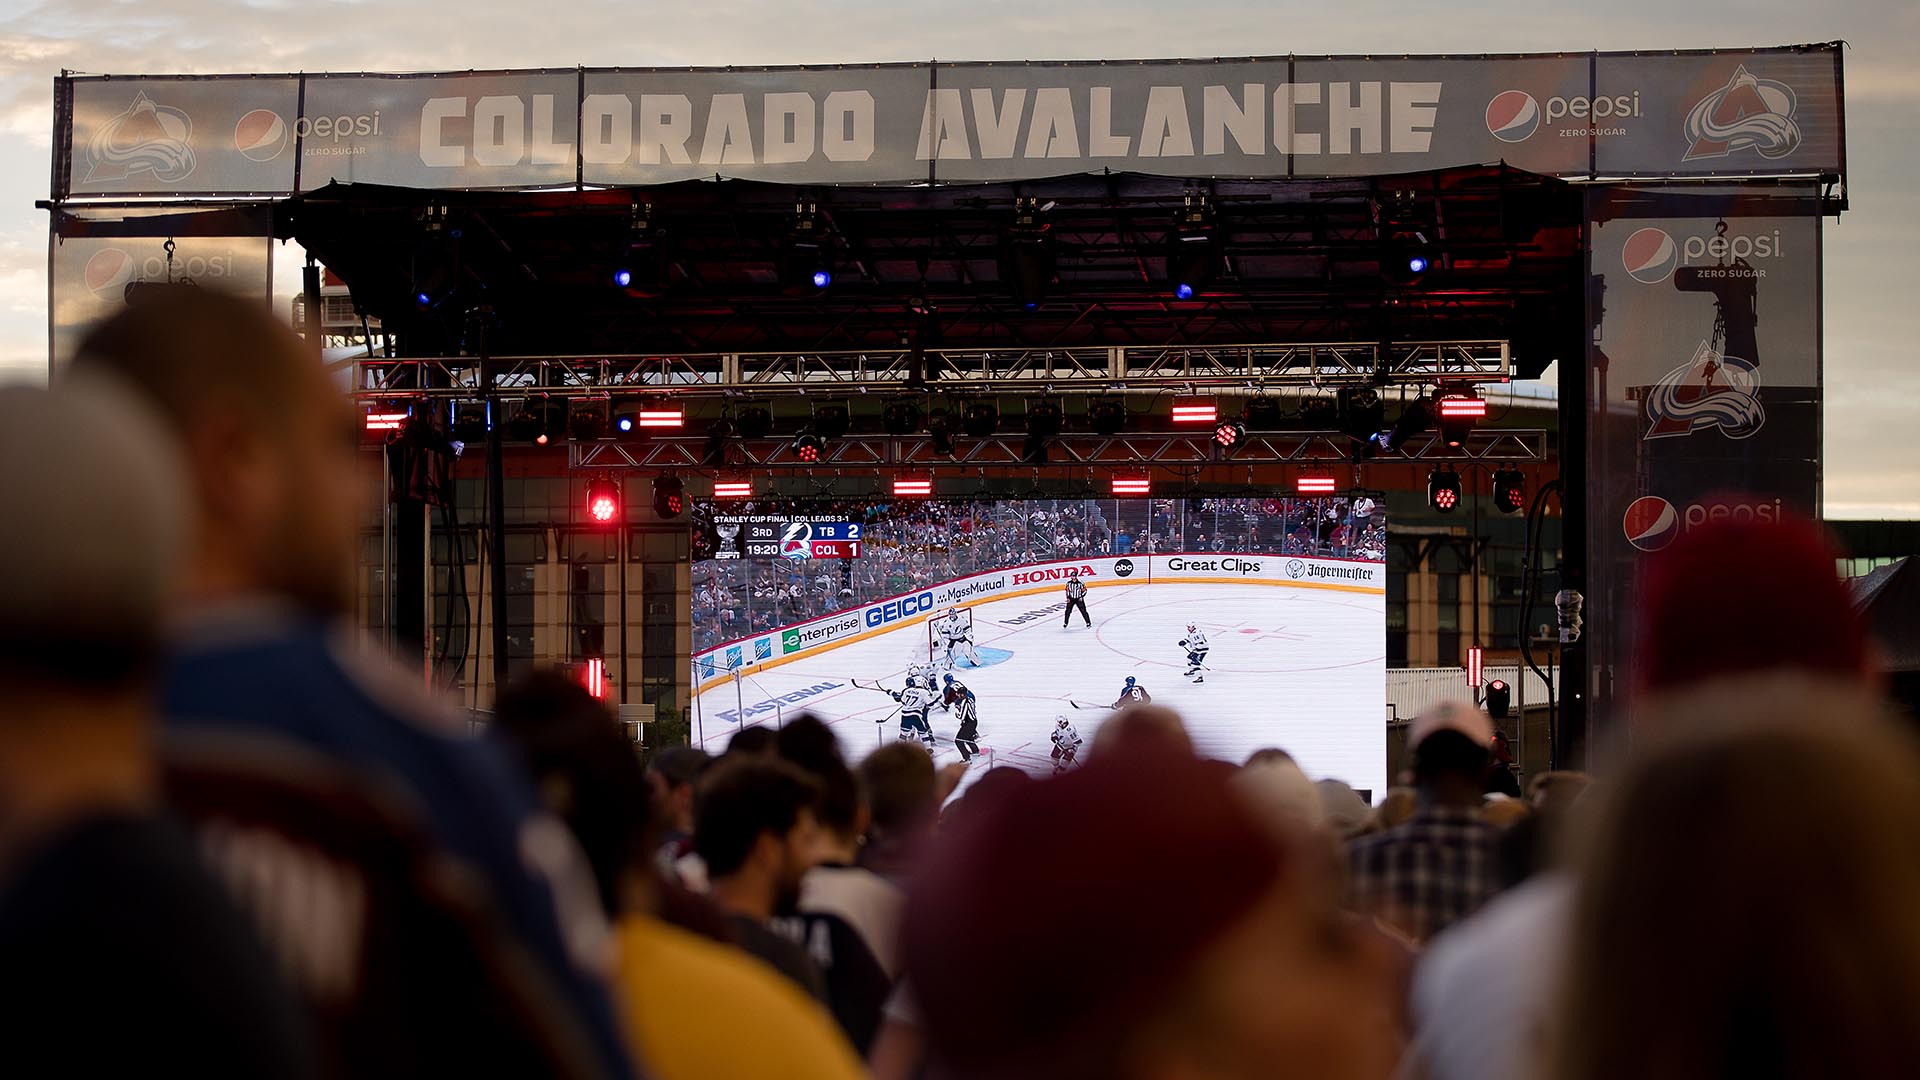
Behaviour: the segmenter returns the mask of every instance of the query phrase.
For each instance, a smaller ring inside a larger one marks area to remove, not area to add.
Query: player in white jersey
[[[953,714],[958,723],[958,728],[953,743],[965,762],[979,753],[977,697],[973,692],[950,673],[944,676],[944,690],[943,703]]]
[[[950,607],[944,617],[936,623],[936,628],[945,647],[945,668],[953,670],[955,649],[959,649],[970,665],[975,668],[982,666],[971,639],[971,624],[961,612],[959,607]]]
[[[1151,696],[1143,686],[1139,685],[1136,678],[1132,676],[1127,676],[1122,692],[1111,707],[1115,709],[1134,704],[1146,704],[1151,702]]]
[[[934,745],[934,735],[928,720],[928,709],[938,700],[939,694],[929,685],[922,685],[911,679],[903,690],[890,693],[900,705],[900,726],[899,739],[906,740],[918,737],[930,750]]]
[[[1082,738],[1064,715],[1060,715],[1051,736],[1053,747],[1051,754],[1054,774],[1062,773],[1073,766]]]
[[[1188,670],[1184,673],[1196,684],[1204,682],[1204,677],[1201,673],[1209,646],[1203,631],[1190,622],[1186,629],[1186,635],[1177,644],[1187,652]]]
[[[938,668],[931,660],[915,660],[907,667],[907,686],[918,686],[931,690],[937,687]]]

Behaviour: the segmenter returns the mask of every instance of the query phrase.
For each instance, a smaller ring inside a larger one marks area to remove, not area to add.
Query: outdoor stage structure
[[[1363,487],[1367,471],[1416,460],[1542,461],[1548,434],[1484,428],[1461,448],[1427,437],[1386,449],[1362,440],[1343,389],[1403,410],[1444,389],[1559,373],[1558,489],[1567,531],[1558,594],[1565,671],[1561,749],[1576,754],[1589,720],[1615,717],[1632,682],[1632,594],[1645,557],[1705,520],[1820,512],[1822,224],[1847,206],[1840,44],[1733,50],[685,69],[576,69],[454,73],[61,77],[56,80],[49,275],[50,363],[56,372],[83,326],[122,303],[130,284],[179,277],[270,296],[278,241],[300,241],[308,312],[319,308],[319,260],[383,332],[351,368],[359,396],[457,426],[482,404],[497,418],[643,394],[685,409],[688,434],[653,440],[574,439],[570,464],[603,473],[748,474],[792,494],[794,477],[927,474],[941,484],[1101,485],[1118,468],[1158,475],[1157,492],[1209,484],[1247,495],[1313,466]],[[1253,438],[1230,458],[1155,412],[1174,395],[1286,405],[1247,414]],[[1067,403],[1066,427],[1043,466],[1012,431],[1018,403]],[[792,431],[828,399],[847,405],[851,423],[817,463],[797,460]],[[988,397],[1004,422],[972,440],[933,437],[928,418]],[[1125,429],[1105,432],[1077,409],[1110,398],[1129,404]],[[886,423],[884,404],[921,402],[907,431]],[[738,419],[764,405],[775,429],[743,432]]]

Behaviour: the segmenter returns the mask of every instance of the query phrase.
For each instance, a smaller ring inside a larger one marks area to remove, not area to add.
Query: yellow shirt
[[[655,1080],[774,1080],[857,1080],[865,1075],[862,1063],[825,1008],[767,965],[737,949],[715,943],[649,917],[629,917],[618,926],[619,1006],[634,1052]]]

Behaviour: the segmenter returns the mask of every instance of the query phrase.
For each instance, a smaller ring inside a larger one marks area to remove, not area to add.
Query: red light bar
[[[1318,476],[1304,475],[1296,478],[1296,491],[1300,494],[1333,494],[1337,489],[1335,477],[1327,476]]]
[[[369,412],[366,417],[366,431],[397,431],[402,427],[409,414],[404,412],[392,413],[385,413]]]
[[[893,481],[892,489],[894,496],[931,496],[932,482],[931,478],[912,479],[900,478]]]
[[[605,694],[604,661],[598,658],[593,658],[586,662],[583,682],[586,688],[593,697],[597,699],[603,698]]]
[[[1150,493],[1150,477],[1144,476],[1114,476],[1111,482],[1111,492],[1116,496],[1143,496]]]
[[[685,418],[683,406],[649,406],[638,411],[637,426],[644,428],[656,428],[683,427]]]
[[[1485,418],[1487,411],[1487,404],[1484,399],[1476,397],[1463,397],[1450,396],[1437,399],[1436,403],[1438,415],[1443,418]]]
[[[752,496],[752,489],[751,482],[746,480],[716,480],[713,485],[713,497],[717,499],[738,498],[746,498]]]
[[[1217,419],[1218,414],[1216,402],[1210,399],[1200,398],[1175,398],[1171,410],[1171,419],[1176,423],[1198,423],[1213,424]]]
[[[1468,688],[1477,690],[1480,686],[1483,670],[1483,649],[1479,646],[1471,646],[1468,653],[1467,674]]]

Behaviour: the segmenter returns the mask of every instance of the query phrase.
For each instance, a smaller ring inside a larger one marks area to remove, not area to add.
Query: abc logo
[[[1670,235],[1660,228],[1648,226],[1640,229],[1629,235],[1623,248],[1622,257],[1624,268],[1633,279],[1644,284],[1657,284],[1670,278],[1679,264],[1679,249]]]
[[[1503,142],[1514,143],[1526,140],[1536,132],[1543,117],[1538,102],[1527,92],[1519,90],[1507,90],[1496,95],[1488,104],[1485,116],[1487,128],[1492,135]]]
[[[1129,558],[1121,558],[1114,565],[1114,571],[1117,577],[1127,577],[1131,575],[1135,567]]]
[[[1672,542],[1679,532],[1680,520],[1674,506],[1663,498],[1656,496],[1643,496],[1629,505],[1623,517],[1623,527],[1627,540],[1637,549],[1650,552],[1661,550]]]
[[[264,163],[276,159],[285,149],[289,140],[288,126],[277,113],[266,109],[255,109],[241,117],[234,130],[234,147],[241,155],[251,161]]]

